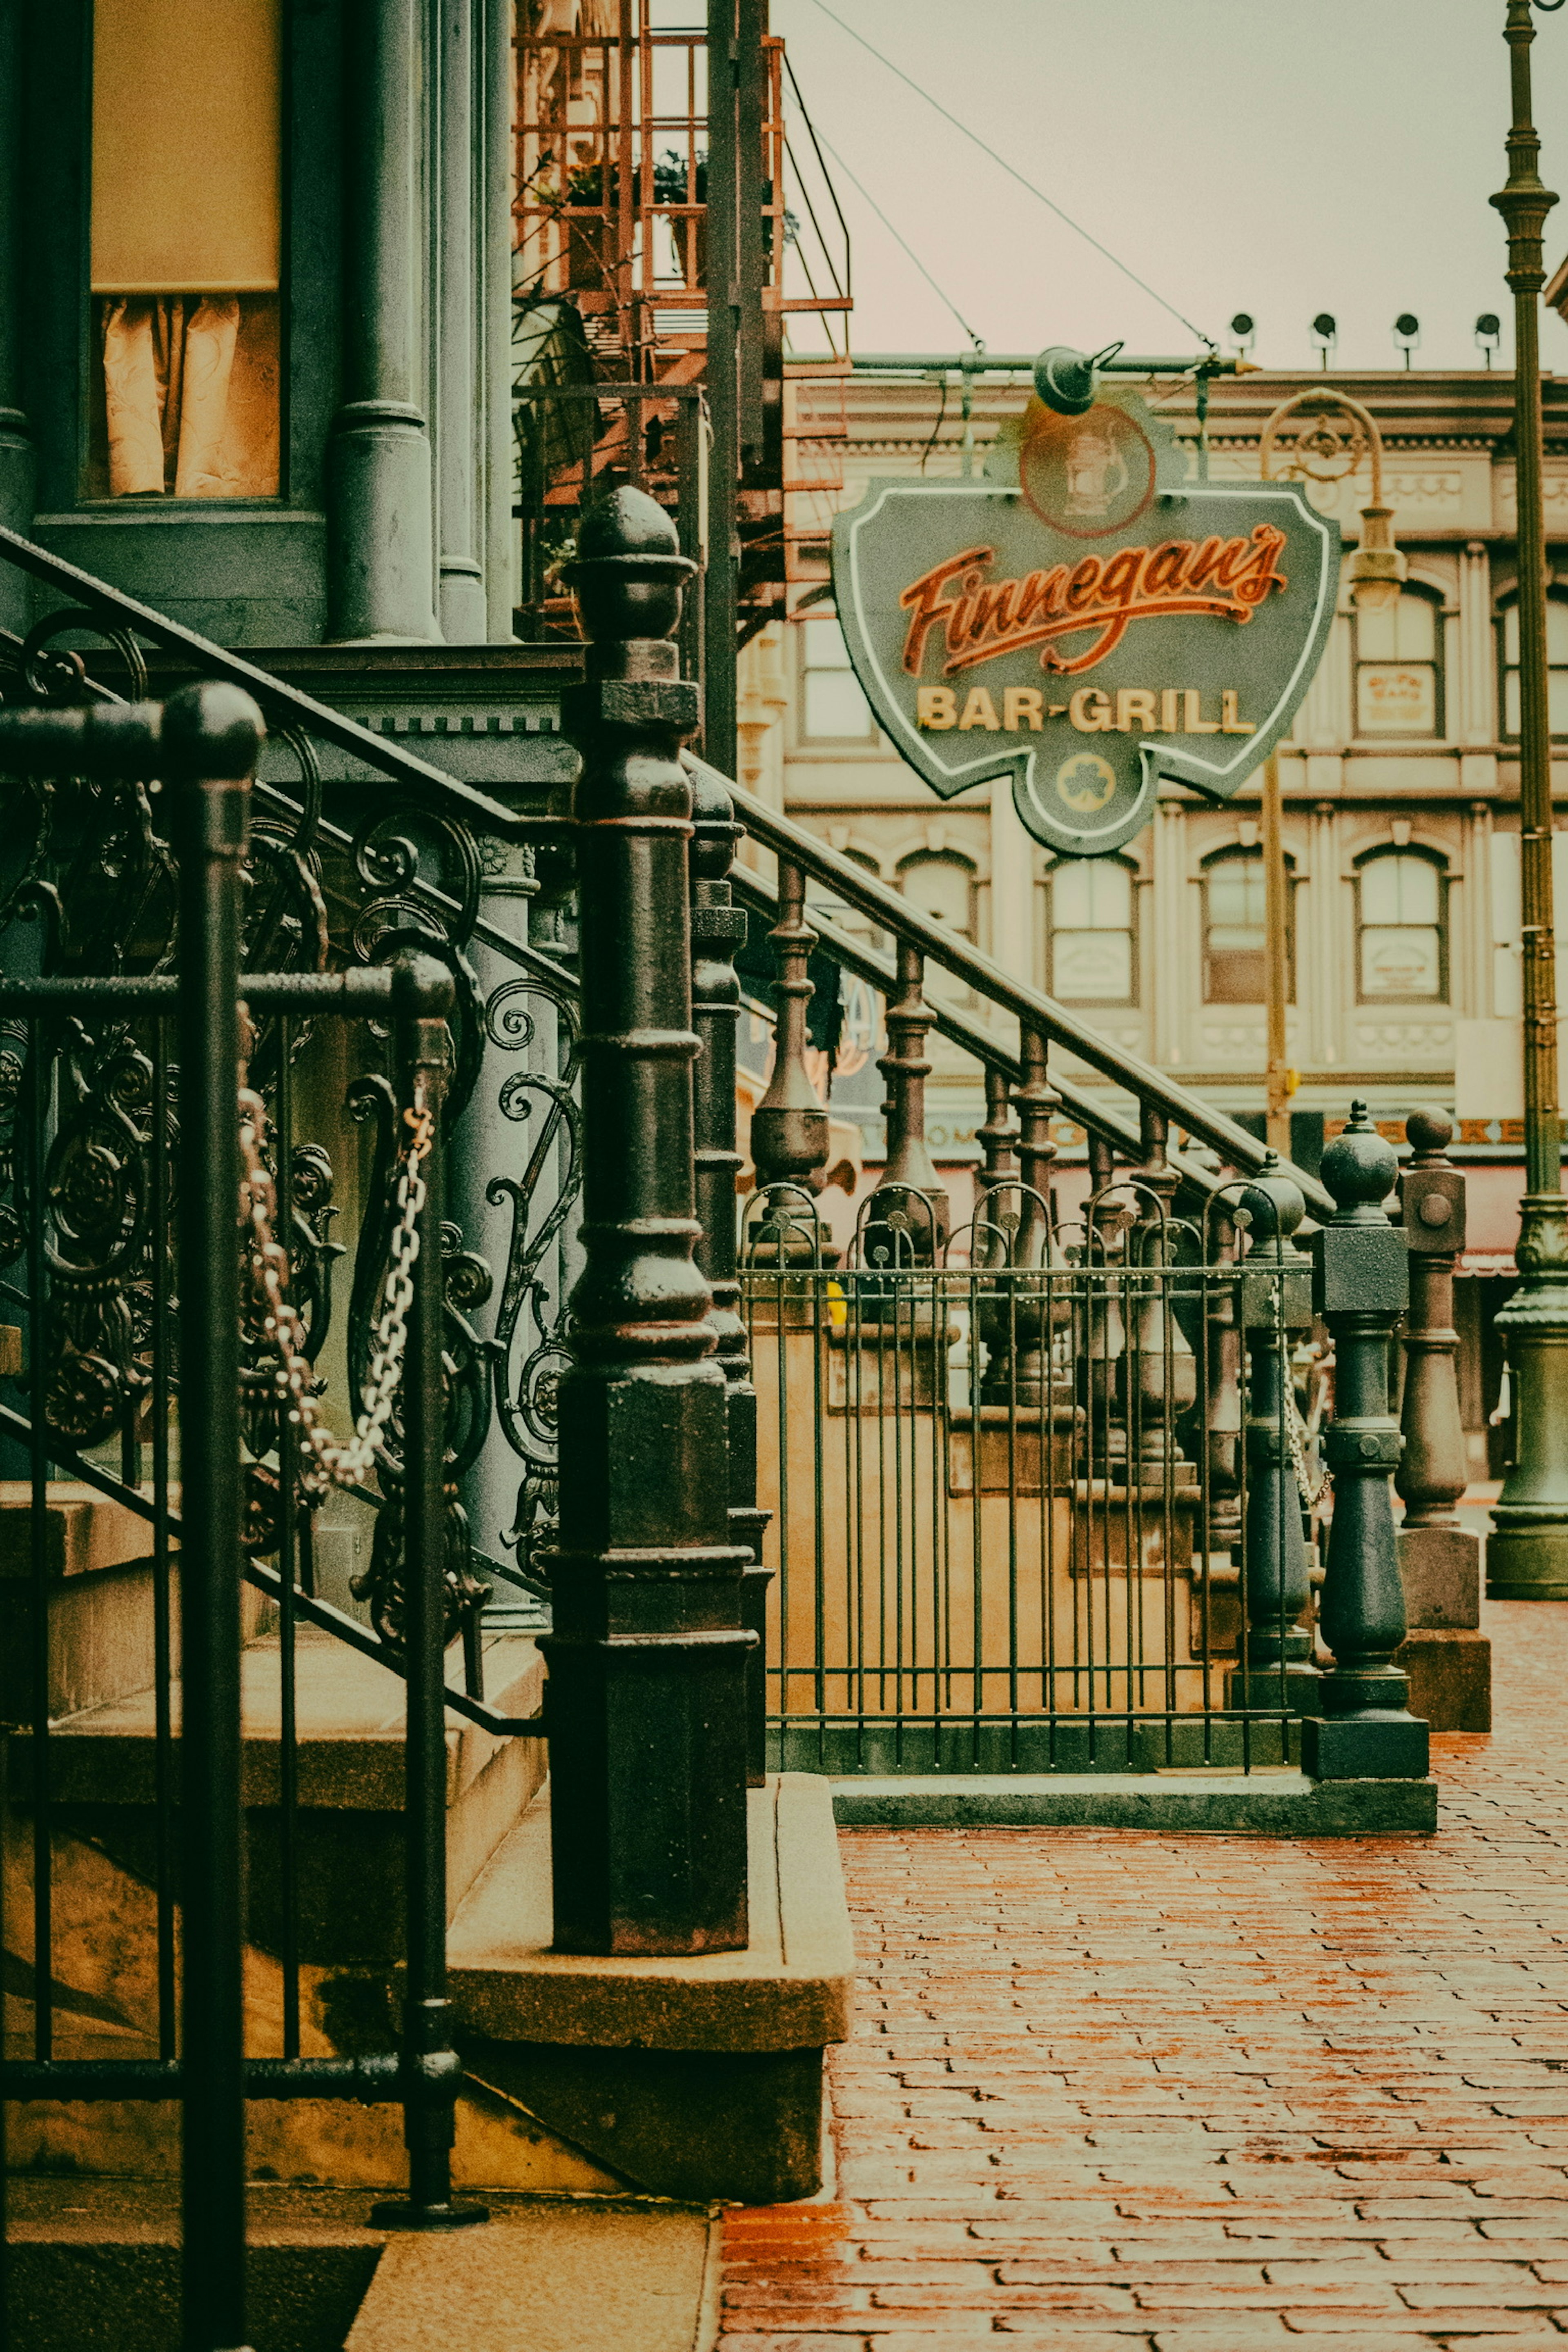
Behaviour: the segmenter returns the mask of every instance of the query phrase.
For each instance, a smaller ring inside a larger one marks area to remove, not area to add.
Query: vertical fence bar
[[[48,1693],[47,1459],[46,1446],[49,1302],[44,1206],[44,1187],[53,1035],[43,1019],[29,1024],[26,1113],[27,1139],[30,1449],[30,1566],[29,1754],[33,1825],[34,2057],[40,2063],[51,2059],[53,2032],[52,1781]]]
[[[176,1766],[172,1717],[173,1626],[169,1493],[171,1464],[171,1255],[169,1163],[170,1134],[170,1082],[168,1024],[161,1015],[155,1019],[150,1132],[152,1155],[153,1263],[151,1352],[154,1760],[158,2054],[165,2062],[175,2057],[177,2045],[175,1925]]]
[[[298,1912],[298,1799],[296,1596],[298,1521],[295,1440],[287,1402],[279,1404],[276,1418],[279,1520],[279,1877],[283,2054],[288,2059],[300,2055],[300,1943]],[[290,1024],[286,1013],[278,1020],[277,1165],[278,1238],[287,1255],[284,1281],[292,1281],[293,1118]]]
[[[182,981],[177,1019],[181,1082],[179,1266],[182,1391],[182,1544],[183,2097],[184,2330],[185,2352],[235,2352],[245,2345],[244,1888],[239,1582],[239,1255],[238,1234],[239,898],[251,774],[263,730],[257,707],[237,688],[206,683],[174,696],[163,712],[164,770],[174,802]]]
[[[446,1022],[456,998],[450,973],[432,957],[400,957],[395,975],[400,1098],[416,1122],[426,1113],[431,1122],[417,1172],[423,1182],[403,1380],[403,1580],[405,1699],[405,1938],[403,2018],[404,2116],[409,2169],[408,2195],[372,2208],[376,2226],[415,2230],[451,2229],[489,2220],[486,2208],[453,2203],[450,2176],[456,2100],[463,2071],[453,2043],[446,1986],[446,1577],[445,1404],[442,1353],[444,1298],[440,1248],[444,1139],[439,1123],[451,1052]],[[400,1160],[414,1130],[405,1125],[400,1139]]]

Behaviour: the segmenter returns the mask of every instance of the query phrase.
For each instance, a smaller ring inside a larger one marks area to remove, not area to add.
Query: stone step
[[[297,1858],[302,1953],[322,1964],[383,1964],[395,1954],[400,1932],[403,1845],[405,1685],[399,1676],[322,1631],[300,1627],[295,1647]],[[135,1875],[150,1876],[151,1820],[156,1799],[154,1694],[148,1688],[74,1714],[50,1728],[48,1785],[58,1830],[100,1845]],[[500,1735],[448,1711],[446,1734],[448,1904],[455,1908],[539,1788],[546,1769],[542,1739]],[[252,1932],[263,1948],[277,1949],[282,1778],[281,1643],[275,1633],[251,1642],[242,1659],[243,1790],[248,1816]],[[487,1698],[510,1717],[531,1715],[541,1705],[544,1668],[532,1636],[503,1633],[483,1647]],[[25,1811],[31,1788],[33,1740],[26,1732],[12,1738],[13,1801]],[[448,1679],[460,1687],[460,1652],[448,1654]],[[177,1738],[182,1694],[175,1682],[170,1709]]]
[[[573,1955],[552,1948],[551,1830],[547,1793],[538,1796],[459,1907],[448,1934],[448,1986],[468,2075],[509,2099],[643,2189],[677,2197],[721,2196],[763,2204],[814,2194],[820,2181],[824,2048],[848,2034],[855,1958],[828,1782],[812,1774],[784,1774],[749,1792],[749,1942],[745,1949],[684,1958]]]
[[[714,2277],[714,2220],[706,2210],[618,2199],[583,2204],[489,2194],[490,2223],[435,2240],[377,2230],[370,2221],[373,2192],[253,2185],[248,2198],[247,2337],[258,2352],[689,2352],[703,2333]],[[177,2182],[28,2179],[11,2185],[8,2242],[11,2340],[33,2352],[164,2352],[180,2336],[180,2228]]]

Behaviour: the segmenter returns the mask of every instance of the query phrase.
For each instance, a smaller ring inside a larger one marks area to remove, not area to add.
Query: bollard
[[[1228,1706],[1316,1714],[1321,1683],[1305,1616],[1311,1591],[1292,1432],[1295,1415],[1289,1360],[1288,1334],[1311,1326],[1310,1263],[1290,1240],[1305,1212],[1299,1187],[1279,1172],[1278,1155],[1270,1152],[1261,1173],[1238,1194],[1235,1205],[1248,1215],[1252,1240],[1240,1283],[1240,1320],[1247,1349],[1248,1383],[1246,1439],[1248,1476],[1242,1564],[1242,1665],[1227,1681]]]

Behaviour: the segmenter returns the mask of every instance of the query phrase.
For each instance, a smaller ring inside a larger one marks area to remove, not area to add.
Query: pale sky
[[[1337,362],[1347,369],[1402,366],[1389,330],[1404,310],[1422,321],[1417,367],[1481,366],[1472,332],[1478,312],[1498,311],[1511,355],[1503,222],[1486,200],[1503,182],[1510,97],[1503,0],[827,0],[828,5],[1121,257],[1179,310],[1229,349],[1228,320],[1241,309],[1258,320],[1257,361],[1286,369],[1317,364],[1308,322],[1325,309],[1340,320]],[[1120,336],[1132,352],[1171,353],[1192,347],[1178,323],[842,32],[816,0],[772,0],[772,28],[783,35],[812,118],[992,350],[1032,351],[1055,341],[1093,349]],[[844,174],[834,174],[854,243],[855,349],[947,352],[962,347],[960,329]],[[1532,55],[1543,179],[1566,195],[1546,222],[1548,270],[1568,251],[1568,11],[1539,15]],[[1568,326],[1545,314],[1542,362],[1568,374]],[[816,341],[804,318],[794,330],[798,350]]]

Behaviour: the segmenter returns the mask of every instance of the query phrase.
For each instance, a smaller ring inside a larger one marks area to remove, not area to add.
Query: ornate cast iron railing
[[[521,1626],[547,1620],[546,1549],[557,1517],[554,1412],[582,1177],[573,870],[565,820],[519,812],[6,531],[0,554],[58,599],[21,641],[0,634],[0,697],[19,708],[94,705],[106,719],[145,689],[148,651],[251,692],[272,730],[265,774],[255,785],[245,910],[246,968],[279,975],[376,971],[412,945],[445,965],[455,991],[451,1127],[457,1182],[443,1242],[451,1382],[450,1470],[454,1611],[464,1642],[470,1700],[482,1697],[480,1612]],[[51,1371],[39,1402],[51,1445],[76,1475],[139,1484],[153,1381],[150,1312],[160,1176],[149,1118],[155,1069],[136,1021],[109,1022],[100,1007],[89,1021],[65,1016],[53,1035],[48,1166]],[[307,1005],[258,1019],[250,1055],[251,1078],[273,1113],[311,1354],[347,1393],[363,1369],[386,1237],[394,1108],[384,1042],[369,1042],[334,1095],[322,1072],[335,1046]],[[16,978],[115,980],[171,974],[177,953],[174,870],[154,785],[105,774],[29,781],[0,859],[0,959]],[[251,1575],[276,1592],[280,1550],[297,1553],[302,1604],[341,1636],[389,1660],[397,1511],[395,1425],[377,1486],[346,1511],[282,1489],[259,1456],[250,1477]],[[16,1262],[24,1218],[15,1153],[25,1068],[16,1040],[0,1026],[0,1247]],[[323,781],[323,750],[347,756],[363,781]]]

